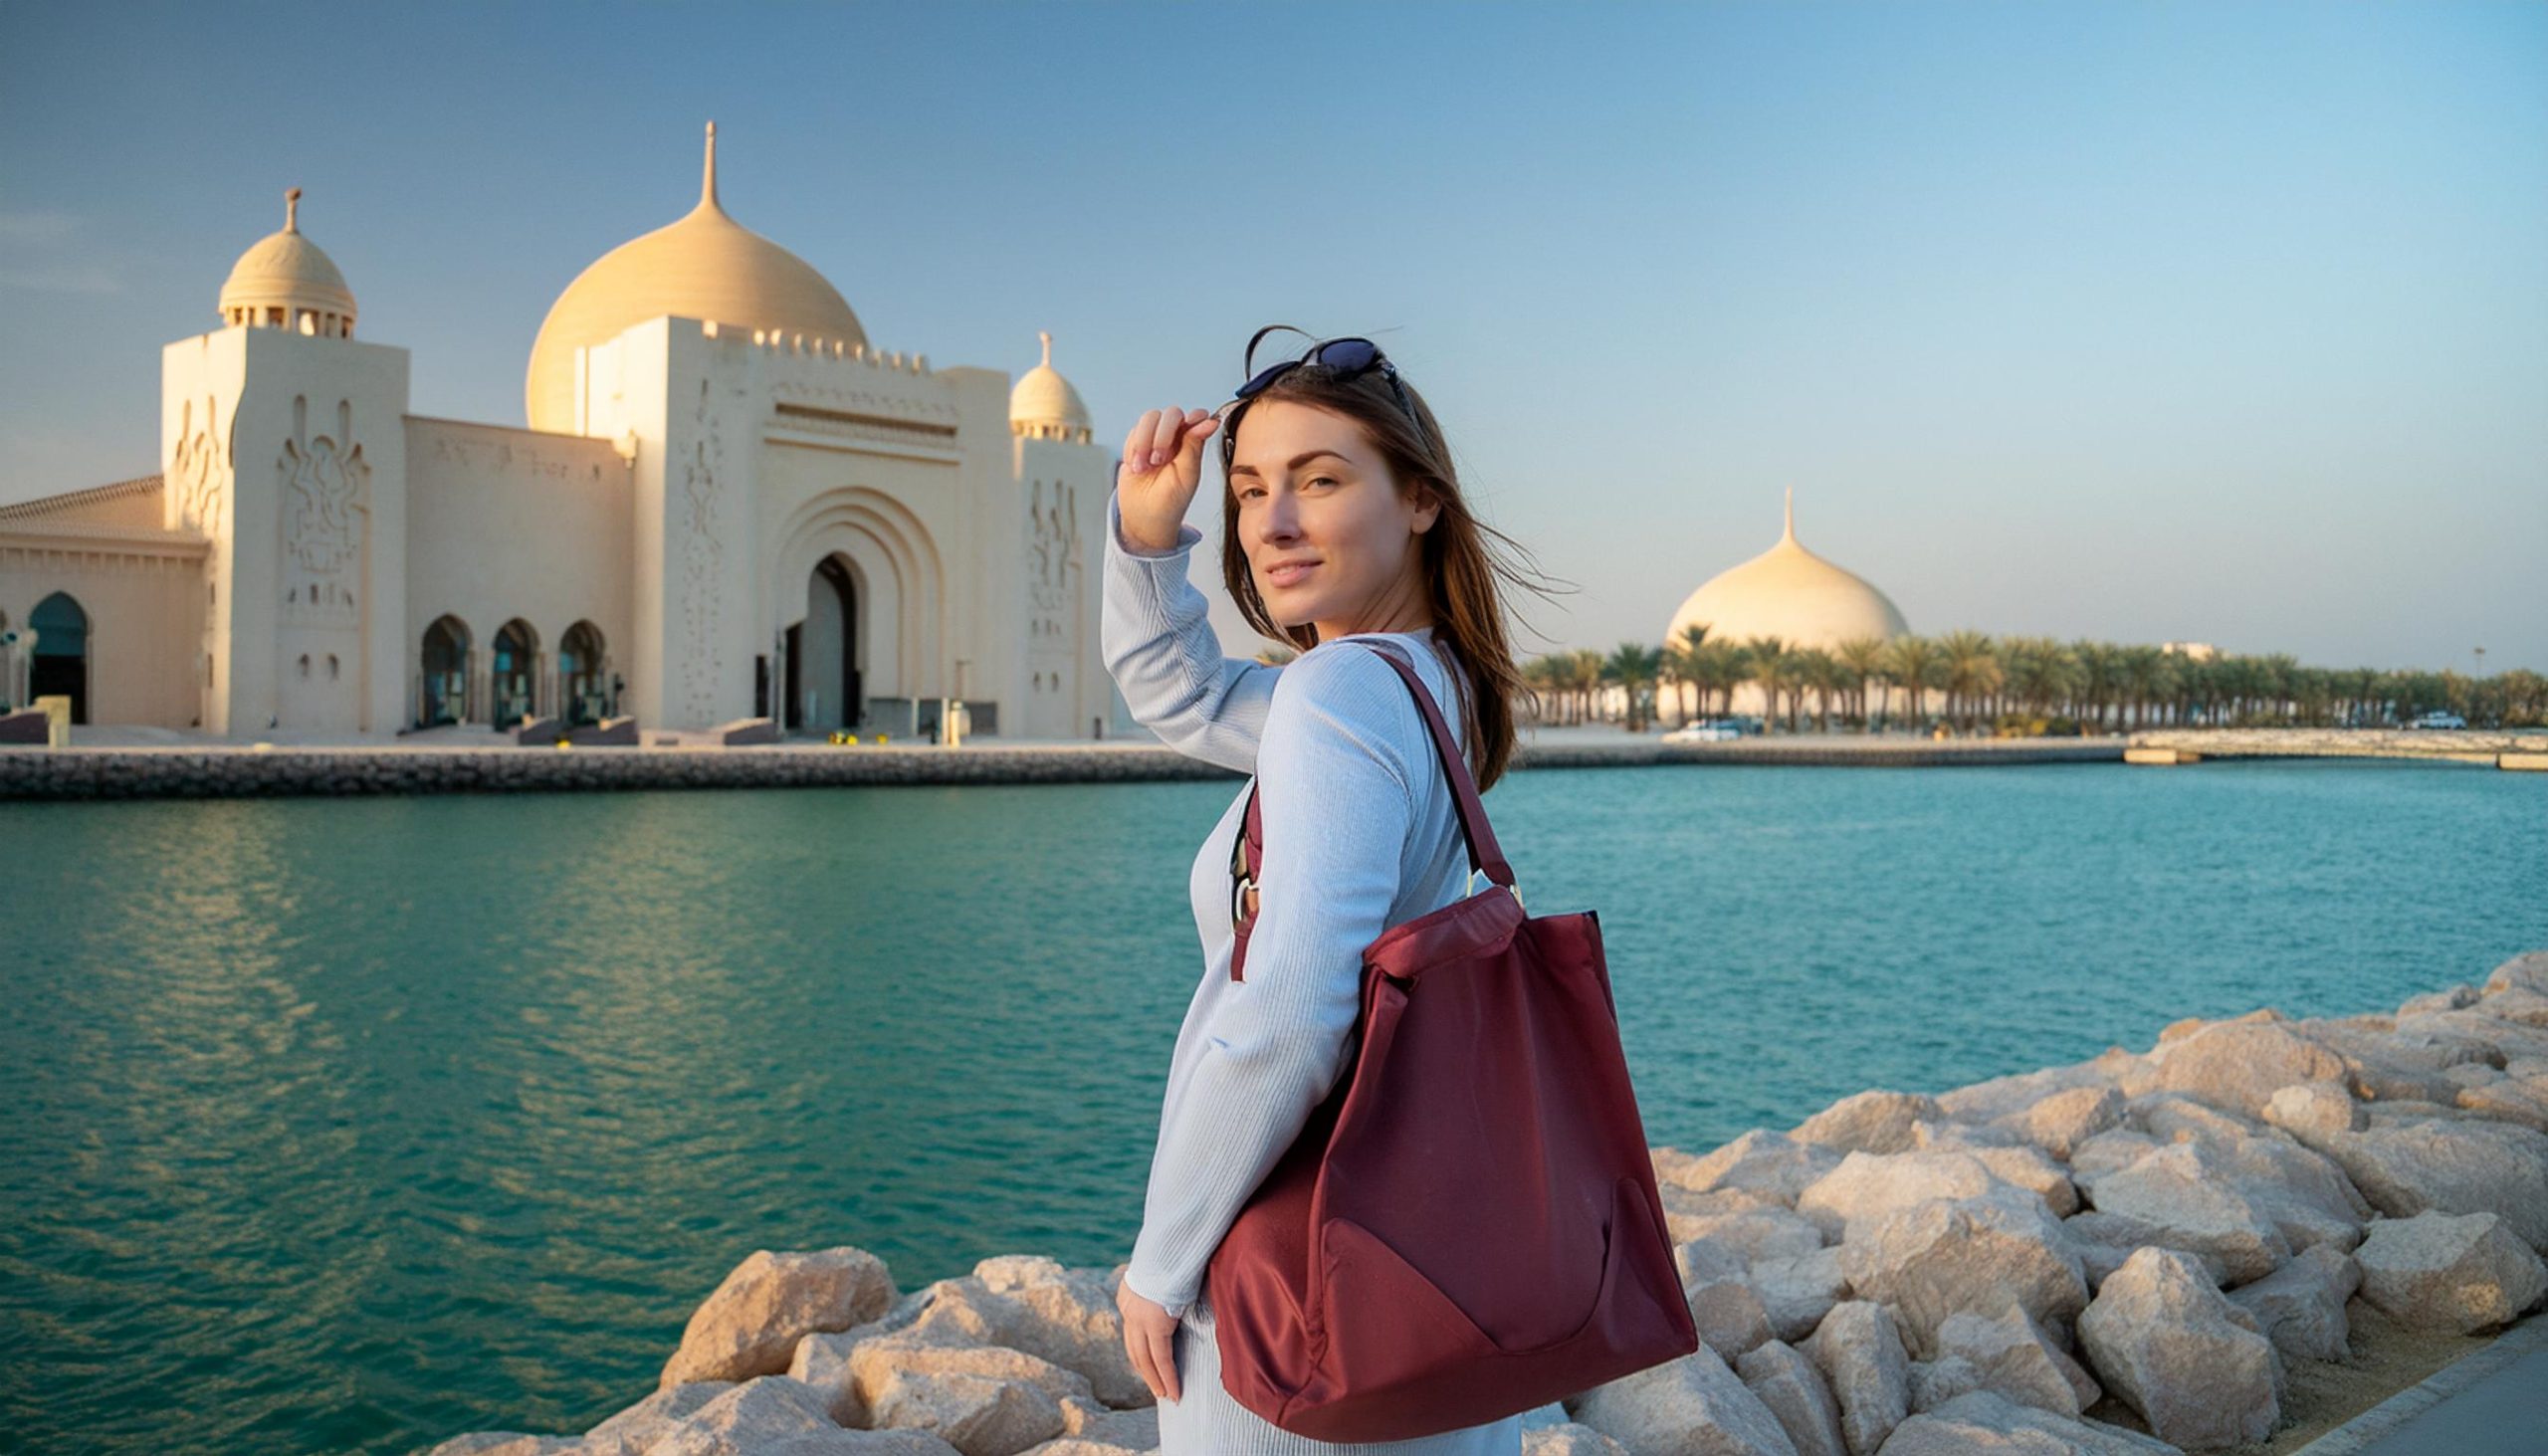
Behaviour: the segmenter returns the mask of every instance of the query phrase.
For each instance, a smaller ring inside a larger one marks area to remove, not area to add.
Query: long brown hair
[[[1547,596],[1546,578],[1533,564],[1528,577],[1507,559],[1507,550],[1529,561],[1528,550],[1476,518],[1463,497],[1449,445],[1427,403],[1401,371],[1397,377],[1416,418],[1401,409],[1389,380],[1378,368],[1342,380],[1330,369],[1308,365],[1287,371],[1263,391],[1229,409],[1220,428],[1233,444],[1240,416],[1258,401],[1285,398],[1354,420],[1386,463],[1402,499],[1420,502],[1425,492],[1441,504],[1437,519],[1421,535],[1420,561],[1435,634],[1465,673],[1453,675],[1471,773],[1482,793],[1493,786],[1509,766],[1515,743],[1515,699],[1536,697],[1522,676],[1509,644],[1501,581]],[[1278,625],[1260,597],[1238,533],[1236,500],[1224,472],[1221,554],[1226,587],[1247,623],[1262,635],[1307,651],[1320,641],[1315,624]]]

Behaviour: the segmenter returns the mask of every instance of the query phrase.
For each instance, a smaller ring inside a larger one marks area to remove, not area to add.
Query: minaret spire
[[[295,186],[287,189],[287,219],[285,231],[289,233],[297,233],[297,207],[302,194],[302,188]]]
[[[1042,346],[1042,364],[1045,368],[1051,365],[1051,344],[1052,336],[1049,330],[1039,330],[1038,336]]]
[[[711,119],[706,126],[706,145],[702,196],[700,206],[707,208],[721,210],[717,187],[716,168],[716,123]]]
[[[1795,541],[1793,495],[1793,489],[1792,485],[1785,489],[1786,504],[1785,508],[1784,540]]]

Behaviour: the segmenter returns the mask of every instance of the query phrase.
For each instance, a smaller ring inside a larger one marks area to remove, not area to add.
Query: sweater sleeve
[[[1312,649],[1284,670],[1272,696],[1259,757],[1258,788],[1265,839],[1257,919],[1252,927],[1244,981],[1226,987],[1182,1086],[1171,1088],[1148,1183],[1144,1221],[1124,1279],[1135,1291],[1178,1315],[1200,1294],[1209,1260],[1241,1208],[1343,1074],[1360,1007],[1363,949],[1386,929],[1416,811],[1409,765],[1426,728],[1401,679],[1368,647],[1338,641]]]
[[[1119,499],[1111,491],[1108,500],[1100,650],[1135,719],[1182,753],[1244,773],[1256,767],[1258,744],[1282,668],[1226,656],[1208,619],[1206,599],[1187,577],[1191,548],[1202,536],[1198,528],[1180,522],[1178,544],[1167,552],[1136,551],[1123,537]]]

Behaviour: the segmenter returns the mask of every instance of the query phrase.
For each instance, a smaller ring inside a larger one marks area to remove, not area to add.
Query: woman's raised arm
[[[1224,656],[1202,594],[1188,579],[1190,551],[1202,533],[1181,520],[1200,478],[1202,445],[1220,422],[1201,411],[1151,411],[1144,415],[1127,442],[1116,491],[1108,498],[1100,652],[1135,718],[1182,753],[1241,772],[1252,772],[1280,667]]]

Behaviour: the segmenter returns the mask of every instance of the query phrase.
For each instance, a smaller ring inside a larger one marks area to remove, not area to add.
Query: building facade
[[[299,230],[297,188],[283,229],[246,252],[219,294],[219,328],[164,346],[159,475],[0,509],[0,700],[69,694],[77,722],[145,725],[235,738],[282,732],[380,734],[438,727],[632,716],[642,728],[699,730],[761,716],[797,729],[927,730],[959,698],[973,732],[1051,738],[1104,736],[1126,722],[1097,650],[1097,554],[1113,467],[1076,390],[1044,359],[1020,378],[874,347],[846,302],[806,263],[729,218],[718,199],[713,125],[700,203],[687,217],[610,252],[569,285],[542,325],[526,380],[527,427],[437,419],[409,412],[407,350],[356,337],[357,301],[333,263]]]

